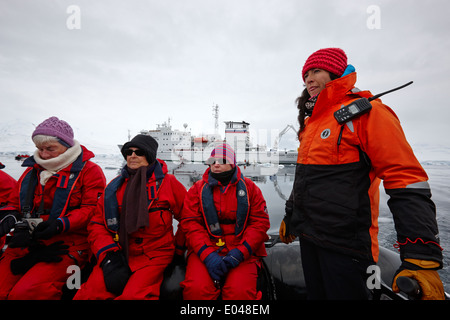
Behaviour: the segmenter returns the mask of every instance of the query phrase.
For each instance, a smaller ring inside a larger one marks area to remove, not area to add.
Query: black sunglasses
[[[223,160],[222,158],[217,158],[211,157],[204,162],[208,165],[211,165],[216,163],[216,162],[220,164],[230,164],[224,156]]]
[[[136,155],[137,156],[143,156],[145,155],[145,151],[140,149],[134,150],[130,149],[126,149],[124,152],[124,154],[127,156],[131,156],[134,152]]]

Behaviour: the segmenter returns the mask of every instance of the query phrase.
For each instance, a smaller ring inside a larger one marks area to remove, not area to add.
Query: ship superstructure
[[[274,149],[268,149],[265,142],[253,145],[250,138],[250,123],[243,121],[225,121],[225,135],[223,139],[218,132],[218,105],[213,107],[216,122],[215,127],[215,133],[211,134],[202,134],[198,136],[194,136],[187,129],[188,125],[184,123],[184,131],[178,130],[173,130],[169,118],[168,121],[157,125],[157,129],[147,130],[141,130],[140,134],[146,134],[152,136],[158,143],[158,148],[157,157],[162,160],[187,163],[192,162],[203,162],[207,160],[211,152],[217,144],[225,142],[231,145],[235,151],[236,155],[236,161],[240,164],[259,164],[272,165],[295,164],[297,159],[297,150],[278,150],[278,144],[281,137],[289,128],[296,130],[290,125],[280,132],[277,130],[272,130],[271,135],[275,136]]]

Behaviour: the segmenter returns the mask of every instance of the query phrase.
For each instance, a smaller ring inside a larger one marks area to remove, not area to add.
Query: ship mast
[[[213,112],[213,115],[215,119],[215,135],[218,135],[219,125],[218,121],[219,117],[219,107],[216,103],[215,107],[214,104],[212,108]]]

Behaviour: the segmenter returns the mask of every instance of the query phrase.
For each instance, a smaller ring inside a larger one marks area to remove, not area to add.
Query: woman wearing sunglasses
[[[121,151],[127,163],[120,175],[109,183],[99,201],[98,209],[88,227],[90,244],[98,262],[88,280],[79,290],[74,299],[158,299],[164,270],[173,261],[176,243],[183,247],[184,238],[179,229],[174,239],[172,223],[174,217],[179,220],[186,189],[173,175],[169,174],[165,162],[156,158],[158,143],[149,135],[138,135],[123,146]]]

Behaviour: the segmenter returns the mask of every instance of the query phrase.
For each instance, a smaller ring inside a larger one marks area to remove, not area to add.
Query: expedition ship
[[[231,145],[235,151],[237,164],[257,164],[274,165],[295,164],[297,159],[297,150],[277,150],[279,140],[284,133],[290,128],[295,131],[293,127],[289,125],[279,133],[273,134],[276,136],[273,149],[268,149],[265,144],[253,146],[250,140],[249,127],[250,123],[243,121],[225,121],[225,135],[224,140],[218,133],[210,134],[203,134],[199,137],[193,136],[190,132],[186,130],[188,124],[184,124],[184,131],[177,130],[173,130],[169,119],[168,121],[157,125],[157,128],[152,130],[141,130],[140,134],[151,135],[159,144],[157,155],[160,160],[188,163],[200,163],[206,161],[214,147],[218,144],[225,142]],[[123,146],[119,144],[119,149]]]

